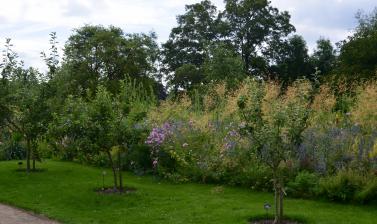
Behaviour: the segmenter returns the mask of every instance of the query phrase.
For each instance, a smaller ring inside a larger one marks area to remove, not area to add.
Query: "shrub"
[[[362,189],[365,182],[365,177],[353,171],[347,170],[342,170],[338,174],[334,176],[326,177],[320,180],[319,187],[319,194],[331,200],[341,202],[345,202],[354,201],[357,193]]]
[[[309,171],[302,171],[297,174],[297,175],[293,181],[288,182],[287,187],[287,191],[288,195],[292,195],[294,197],[298,197],[305,198],[312,197],[315,193],[317,189],[318,185],[319,179],[316,174],[308,172]]]
[[[371,177],[371,179],[368,179],[368,182],[356,196],[356,199],[358,202],[365,203],[377,202],[377,178],[375,177]]]
[[[0,161],[3,160],[16,160],[25,159],[26,155],[26,151],[24,147],[17,141],[8,141],[10,142],[1,143],[0,146]]]
[[[252,190],[271,191],[273,190],[272,185],[272,173],[267,167],[260,165],[249,165],[249,167],[244,168],[241,172],[230,177],[230,181],[236,182],[237,183],[242,186],[250,187]]]
[[[144,174],[151,170],[152,168],[151,160],[150,155],[150,149],[149,147],[145,145],[137,144],[138,145],[134,145],[127,150],[127,151],[124,164],[126,164],[128,170],[130,170],[139,175]]]

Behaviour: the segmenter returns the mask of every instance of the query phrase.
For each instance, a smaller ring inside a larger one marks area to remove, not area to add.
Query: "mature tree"
[[[316,48],[311,56],[311,62],[314,67],[319,71],[321,76],[323,76],[329,74],[333,69],[335,65],[336,59],[335,50],[329,39],[320,38],[317,42],[317,44]]]
[[[354,34],[350,36],[345,40],[339,44],[340,48],[339,65],[337,70],[338,76],[342,77],[348,80],[352,80],[375,79],[377,78],[376,72],[377,66],[377,51],[371,49],[377,49],[377,8],[369,15],[367,15],[360,13],[357,14],[357,18],[359,23],[355,30]]]
[[[282,44],[275,62],[276,63],[271,69],[273,75],[278,79],[282,81],[287,84],[291,83],[300,77],[306,77],[314,72],[312,66],[310,65],[308,51],[305,40],[301,36],[295,35],[287,40],[284,44]]]
[[[285,172],[298,149],[301,139],[302,133],[305,129],[309,112],[309,97],[311,93],[311,89],[309,84],[305,82],[296,82],[293,86],[288,88],[287,92],[284,94],[279,93],[280,87],[274,84],[259,83],[255,81],[249,81],[250,91],[249,95],[241,96],[238,102],[242,118],[246,122],[245,133],[251,138],[252,144],[260,161],[269,167],[273,174],[273,187],[275,191],[275,223],[281,223],[283,218],[284,179]],[[267,93],[266,89],[275,91]]]
[[[205,59],[208,45],[218,38],[217,23],[218,23],[217,18],[218,13],[216,8],[209,0],[205,0],[198,3],[190,5],[186,5],[186,10],[185,14],[177,16],[177,20],[178,26],[172,29],[169,39],[162,47],[162,53],[163,71],[166,75],[170,86],[176,89],[182,87],[181,78],[176,78],[176,72],[180,67],[185,66],[184,70],[187,70],[187,65],[192,65],[199,69],[201,69]],[[185,83],[197,83],[198,76],[194,75],[190,75],[185,77],[187,78],[193,77]],[[199,76],[203,79],[203,75]]]
[[[228,25],[229,31],[227,35],[237,49],[240,53],[244,62],[245,69],[248,73],[256,75],[261,75],[265,73],[271,60],[274,58],[274,53],[283,39],[295,29],[290,23],[290,16],[287,11],[281,12],[272,6],[268,0],[225,0],[225,10],[222,14],[222,18]]]
[[[114,86],[127,76],[138,79],[141,78],[152,78],[156,73],[155,63],[158,56],[158,46],[156,42],[156,37],[154,33],[148,35],[144,34],[124,34],[120,28],[111,26],[107,28],[102,26],[91,26],[87,25],[75,30],[74,34],[70,36],[65,46],[64,53],[63,70],[59,76],[60,79],[65,80],[70,93],[76,93],[80,87],[83,90],[89,89],[93,92],[100,83],[113,88],[108,88],[114,92],[120,88]]]
[[[215,44],[210,47],[208,56],[205,61],[204,65],[204,69],[205,79],[209,82],[220,82],[225,81],[230,88],[235,87],[237,83],[244,79],[246,75],[243,69],[244,68],[244,64],[239,54],[232,48],[224,44]]]
[[[175,75],[169,80],[168,85],[172,86],[174,92],[176,92],[181,89],[187,90],[191,90],[195,87],[201,84],[204,79],[201,69],[192,64],[185,64],[175,70]]]

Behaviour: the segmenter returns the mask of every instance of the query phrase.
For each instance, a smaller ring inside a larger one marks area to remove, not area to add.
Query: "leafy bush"
[[[312,197],[315,193],[317,189],[318,185],[319,179],[316,174],[308,172],[309,171],[302,171],[297,174],[297,175],[293,181],[288,182],[287,187],[287,191],[288,195],[293,195],[291,196],[305,198]]]
[[[363,187],[361,191],[357,193],[356,198],[356,200],[362,203],[366,203],[377,202],[377,177],[371,177],[371,179],[368,179],[368,183]]]
[[[149,172],[152,168],[152,165],[150,155],[150,147],[140,144],[136,144],[138,145],[134,145],[128,149],[125,156],[125,160],[124,164],[126,164],[128,170],[132,170],[135,174],[142,175]]]
[[[14,133],[8,136],[9,140],[4,142],[0,142],[0,161],[3,160],[17,160],[24,159],[26,156],[26,150],[21,143],[22,143],[22,135],[18,133]]]
[[[362,190],[365,183],[365,177],[353,171],[349,170],[342,170],[337,175],[323,178],[320,181],[319,185],[320,189],[319,190],[319,194],[331,200],[341,202],[345,202],[354,201],[357,193]]]
[[[245,166],[240,167],[232,172],[226,173],[225,178],[221,181],[224,183],[251,188],[253,190],[268,191],[272,191],[272,173],[267,167],[254,163],[247,166],[243,165]]]
[[[13,143],[2,145],[4,146],[0,146],[0,160],[17,160],[24,159],[26,156],[26,151],[24,147],[23,147],[19,144],[15,142],[11,142]]]

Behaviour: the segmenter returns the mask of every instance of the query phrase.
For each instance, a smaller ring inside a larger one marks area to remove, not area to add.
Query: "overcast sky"
[[[92,24],[113,25],[121,28],[126,32],[144,32],[155,31],[159,37],[159,42],[164,42],[168,37],[170,31],[176,24],[176,15],[184,13],[184,5],[201,1],[199,0],[0,0],[0,44],[3,45],[6,37],[11,38],[15,49],[28,66],[33,66],[44,70],[43,62],[40,58],[40,52],[48,49],[49,33],[53,31],[57,32],[58,40],[62,46],[74,29],[86,24]],[[272,4],[280,9],[289,11],[292,17],[291,23],[296,27],[298,34],[303,35],[311,50],[315,45],[315,41],[321,36],[328,38],[334,43],[344,39],[356,25],[355,13],[360,9],[368,13],[377,5],[377,1],[373,0],[272,0]],[[221,10],[223,6],[223,0],[211,0]]]

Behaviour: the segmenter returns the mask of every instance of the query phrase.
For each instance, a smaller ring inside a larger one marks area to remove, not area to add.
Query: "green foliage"
[[[276,65],[272,67],[272,71],[277,77],[277,79],[282,81],[286,85],[293,82],[299,78],[311,78],[309,75],[315,72],[310,63],[309,58],[308,51],[305,40],[301,36],[295,35],[291,37],[280,46],[276,60]]]
[[[297,174],[297,175],[294,180],[287,183],[287,194],[291,196],[296,197],[304,198],[313,197],[317,191],[319,179],[317,175],[313,173],[311,173],[307,171],[302,171]]]
[[[182,66],[189,65],[194,67],[200,70],[207,56],[207,49],[210,43],[216,41],[218,34],[218,23],[217,16],[218,12],[215,6],[208,0],[205,0],[198,3],[190,5],[186,5],[186,9],[185,14],[177,16],[177,20],[178,26],[172,29],[170,36],[168,41],[162,45],[162,62],[164,66],[162,69],[169,81],[169,87],[175,89],[188,87],[188,85],[200,83],[204,78],[201,73],[198,74],[190,72],[190,75],[183,75],[177,72]],[[185,80],[186,85],[182,85],[182,80]]]
[[[254,75],[262,75],[266,72],[269,62],[274,59],[273,55],[284,38],[293,31],[295,30],[294,26],[290,24],[290,16],[287,11],[281,12],[272,6],[268,0],[225,0],[225,9],[222,14],[222,18],[227,25],[227,37],[231,39],[232,43],[240,53],[245,65],[245,71]],[[262,55],[258,53],[259,51]]]
[[[0,144],[0,161],[7,160],[18,160],[25,159],[26,157],[26,151],[22,144],[21,145],[22,136],[19,135],[19,133],[13,133],[12,135],[14,136],[10,137],[8,141],[2,142]],[[0,138],[3,139],[7,139],[5,138]],[[2,136],[5,137],[5,135]]]
[[[54,120],[50,125],[50,137],[59,154],[63,154],[63,158],[72,159],[78,159],[83,162],[87,162],[99,165],[108,165],[112,167],[114,176],[114,189],[118,189],[117,179],[121,182],[121,177],[119,171],[123,166],[121,163],[124,152],[134,144],[140,144],[140,133],[136,130],[134,130],[134,126],[144,118],[149,106],[152,106],[155,102],[153,95],[153,90],[144,89],[142,85],[137,83],[132,78],[120,81],[120,91],[119,95],[113,95],[103,86],[99,86],[95,94],[90,101],[83,98],[71,96],[66,100],[63,111],[59,114],[55,114]],[[117,164],[114,158],[114,155],[118,155]],[[123,190],[120,183],[119,190]],[[107,155],[107,161],[103,158]]]
[[[38,139],[47,131],[46,126],[50,119],[49,108],[47,104],[45,92],[47,90],[47,86],[40,84],[39,79],[41,76],[39,72],[32,68],[25,69],[22,62],[19,62],[17,54],[12,51],[9,38],[6,43],[6,48],[1,68],[2,78],[1,83],[3,87],[5,87],[0,96],[0,100],[2,104],[0,108],[0,127],[6,129],[10,132],[17,133],[22,137],[23,144],[25,144],[27,161],[27,171],[30,171],[30,161],[32,158],[34,162],[33,169],[35,168],[35,160],[40,160],[36,147]]]
[[[172,29],[169,40],[162,47],[162,62],[164,66],[162,70],[166,75],[169,82],[169,87],[176,89],[180,88],[191,89],[196,83],[215,81],[225,81],[232,86],[247,74],[258,76],[267,75],[271,62],[277,61],[276,54],[284,44],[284,40],[295,28],[289,23],[290,17],[288,12],[281,12],[276,8],[272,7],[268,1],[250,0],[246,1],[230,0],[225,1],[225,10],[219,12],[210,1],[206,0],[195,4],[187,5],[185,14],[177,16],[178,26]],[[186,65],[193,65],[199,73],[190,72],[190,75],[184,75],[186,79],[186,85],[182,85],[182,74],[180,68]]]
[[[281,162],[289,160],[293,155],[293,153],[301,140],[301,134],[305,129],[309,111],[308,108],[309,100],[309,96],[311,88],[307,83],[297,83],[288,90],[285,94],[280,96],[277,94],[271,96],[265,95],[268,90],[268,85],[258,84],[253,80],[250,95],[242,96],[238,104],[242,115],[247,123],[247,129],[249,133],[256,151],[262,162],[266,163],[270,167],[276,172]],[[245,106],[245,97],[249,100],[249,104]],[[262,105],[265,103],[269,105]]]
[[[354,81],[373,80],[376,78],[375,72],[376,74],[377,55],[376,51],[370,50],[377,47],[377,8],[369,15],[367,15],[360,13],[357,15],[358,23],[359,23],[355,30],[354,34],[348,37],[348,39],[340,43],[339,65],[338,67],[337,76],[346,80],[350,82]]]
[[[348,170],[344,170],[339,172],[336,176],[322,178],[319,183],[320,189],[320,194],[334,201],[347,202],[355,200],[355,195],[356,197],[357,192],[361,190],[365,183],[365,178],[356,172]]]
[[[203,76],[199,68],[192,64],[185,64],[175,70],[175,76],[169,81],[169,85],[170,85],[174,86],[174,90],[175,92],[179,89],[191,90],[193,88],[197,85],[199,85],[203,79]]]
[[[203,66],[204,70],[205,77],[208,82],[214,82],[216,83],[221,82],[225,82],[228,88],[235,88],[238,86],[239,82],[243,80],[246,76],[246,75],[243,69],[244,68],[244,64],[241,57],[235,51],[235,50],[223,44],[219,44],[219,45],[211,47],[209,55],[210,55],[205,61]]]
[[[321,39],[317,40],[317,44],[316,49],[315,49],[313,54],[310,59],[313,66],[320,72],[321,76],[325,76],[329,74],[333,69],[335,67],[336,59],[334,47],[332,45],[329,39],[319,38]]]
[[[360,202],[367,203],[376,202],[377,200],[377,177],[373,177],[369,180],[368,180],[367,184],[363,186],[362,190],[356,194],[356,200]]]
[[[56,32],[52,32],[51,34],[50,32],[50,41],[49,39],[50,45],[49,53],[48,56],[45,52],[41,52],[41,56],[48,68],[47,76],[46,78],[47,80],[51,80],[53,78],[57,71],[59,67],[59,57],[58,48],[57,44],[58,44]]]
[[[249,106],[245,102],[249,95],[244,95],[239,102],[240,111],[243,116],[246,123],[246,132],[257,157],[262,163],[271,169],[273,176],[273,186],[275,193],[275,221],[280,223],[283,217],[283,201],[285,178],[286,174],[292,169],[292,162],[295,158],[295,154],[302,140],[302,134],[306,127],[309,114],[309,99],[311,92],[311,85],[302,81],[298,81],[288,88],[284,94],[280,94],[276,86],[265,84],[256,84],[256,81],[252,81],[251,93],[249,99]],[[268,93],[271,90],[276,92]]]
[[[66,95],[73,94],[85,94],[86,89],[90,89],[92,95],[100,84],[107,86],[110,92],[117,93],[119,81],[124,79],[128,76],[134,79],[151,78],[156,75],[156,68],[155,63],[158,57],[158,46],[156,42],[156,36],[154,33],[146,34],[124,34],[120,28],[111,26],[107,28],[102,26],[93,26],[87,25],[75,30],[74,34],[69,37],[64,49],[64,59],[62,69],[58,75],[60,79],[68,79],[67,82],[61,81],[65,87]]]

